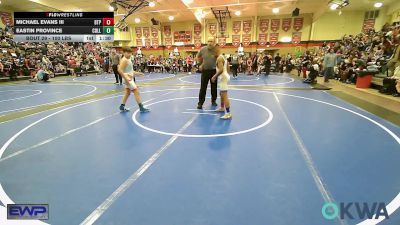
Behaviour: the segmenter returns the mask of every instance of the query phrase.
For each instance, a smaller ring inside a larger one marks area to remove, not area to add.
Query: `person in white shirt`
[[[218,55],[216,62],[216,73],[211,79],[212,82],[216,82],[217,78],[218,80],[218,88],[220,91],[221,103],[221,107],[216,110],[216,112],[225,112],[224,116],[220,118],[225,120],[233,118],[230,112],[230,102],[228,96],[228,82],[230,81],[230,77],[228,71],[228,63],[226,59],[221,55],[220,56],[220,51],[218,47],[216,47],[215,52],[216,50],[216,55]]]

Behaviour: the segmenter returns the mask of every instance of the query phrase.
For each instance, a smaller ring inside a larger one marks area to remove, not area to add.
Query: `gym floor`
[[[239,75],[238,79],[231,79],[229,94],[233,119],[229,121],[219,120],[221,115],[213,111],[208,90],[204,110],[196,110],[201,75],[167,74],[152,73],[137,79],[143,100],[152,112],[140,114],[132,95],[128,102],[131,112],[121,113],[118,109],[122,96],[123,86],[113,84],[114,76],[110,74],[58,78],[46,84],[25,82],[0,85],[0,224],[18,224],[18,221],[7,221],[5,205],[15,203],[49,204],[50,218],[46,221],[27,221],[23,224],[30,224],[179,225],[232,225],[236,224],[259,225],[271,224],[275,225],[370,224],[400,225],[400,181],[398,177],[400,169],[400,129],[397,125],[347,102],[323,90],[317,90],[288,75],[273,74],[268,77]],[[355,202],[365,203],[385,202],[390,219],[368,220],[361,219],[327,220],[322,216],[321,209],[326,202],[344,203]]]

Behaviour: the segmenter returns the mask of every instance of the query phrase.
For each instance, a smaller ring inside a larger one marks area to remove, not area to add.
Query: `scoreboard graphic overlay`
[[[19,42],[114,42],[114,12],[14,12],[14,41]]]

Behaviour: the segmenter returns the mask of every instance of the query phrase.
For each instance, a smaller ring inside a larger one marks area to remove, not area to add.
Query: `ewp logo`
[[[48,204],[8,204],[7,207],[7,219],[10,220],[22,219],[29,220],[48,220],[49,216],[49,208]]]
[[[358,215],[358,219],[373,219],[371,218],[377,219],[381,216],[385,216],[385,219],[389,219],[389,216],[386,207],[385,203],[381,202],[380,203],[374,202],[371,207],[365,202],[361,204],[357,202],[351,202],[349,203],[340,203],[340,210],[336,203],[325,203],[322,208],[322,214],[325,219],[329,220],[333,220],[338,217],[342,220],[346,218],[350,219],[354,219],[354,215]],[[351,210],[354,204],[356,210]]]

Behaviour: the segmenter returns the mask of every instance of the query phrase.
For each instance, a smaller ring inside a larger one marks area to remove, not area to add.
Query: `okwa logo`
[[[386,208],[386,204],[382,202],[374,202],[371,204],[364,202],[363,203],[355,202],[344,203],[342,202],[339,207],[334,203],[325,203],[322,208],[322,214],[325,219],[330,220],[335,220],[338,216],[340,220],[347,219],[377,219],[381,216],[385,216],[385,219],[390,219]]]

